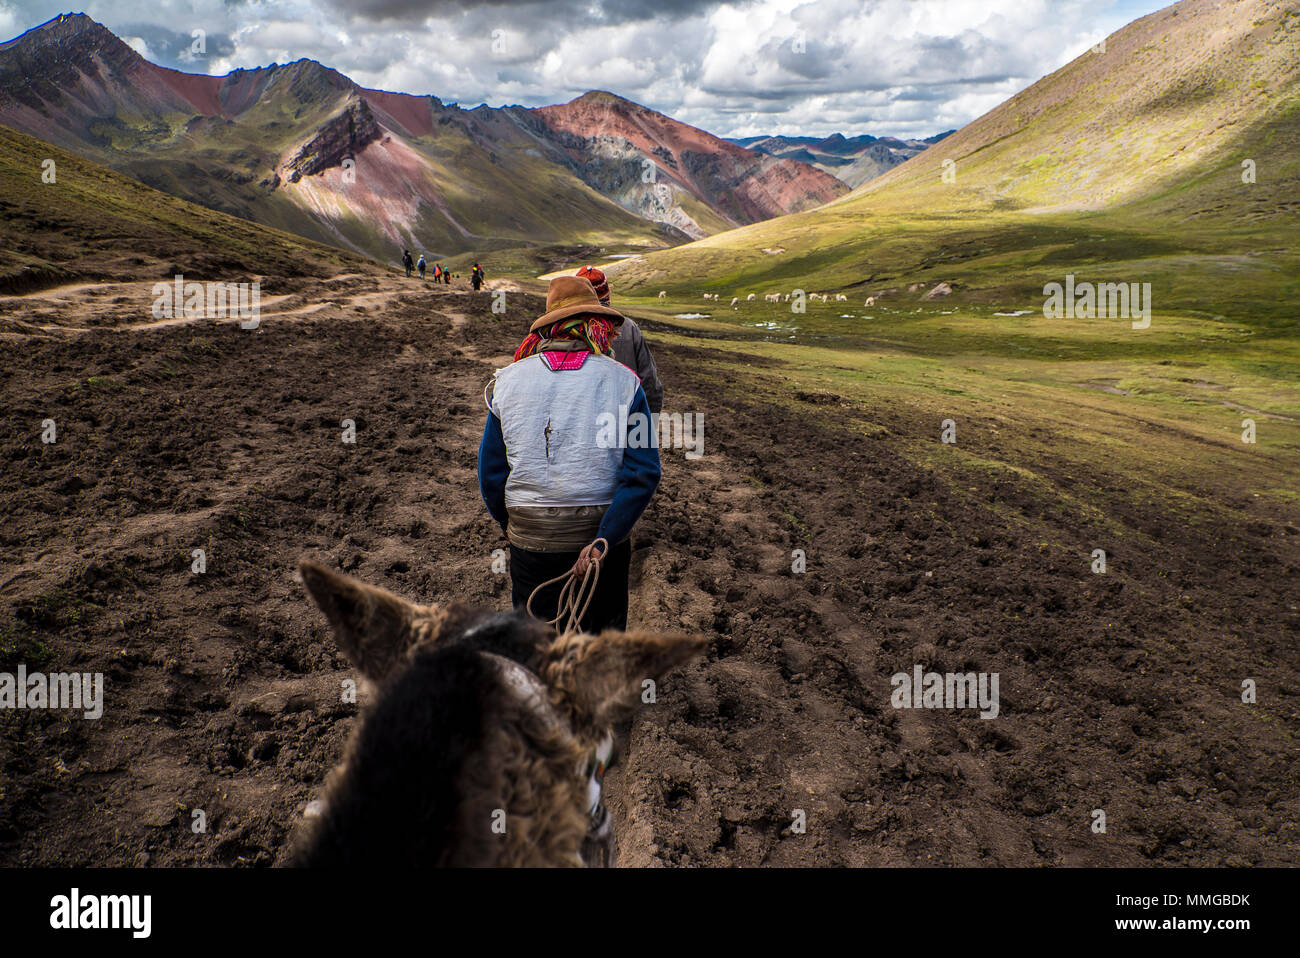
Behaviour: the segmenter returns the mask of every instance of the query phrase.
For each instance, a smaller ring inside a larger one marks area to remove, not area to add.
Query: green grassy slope
[[[1097,210],[1150,198],[1190,179],[1193,171],[1236,170],[1241,159],[1253,157],[1261,169],[1257,190],[1247,193],[1233,189],[1234,174],[1221,182],[1205,181],[1189,195],[1152,207],[1170,213],[1213,212],[1227,217],[1261,197],[1294,198],[1300,163],[1295,153],[1295,99],[1300,81],[1300,12],[1274,0],[1245,0],[1227,5],[1208,0],[1186,0],[1131,23],[1106,39],[1104,50],[1090,50],[907,163],[834,204],[879,212],[983,212],[1013,210]],[[951,162],[951,183],[941,179],[946,160]],[[1269,130],[1290,131],[1283,139],[1270,139]]]
[[[1042,303],[1042,286],[1071,271],[1095,281],[1151,282],[1161,305],[1259,323],[1287,322],[1295,295],[1297,219],[1300,192],[1299,15],[1269,0],[1216,5],[1208,0],[1189,0],[1124,27],[1107,40],[1105,52],[1090,51],[920,155],[834,203],[807,213],[783,217],[621,264],[612,271],[625,292],[650,296],[661,288],[676,293],[846,290],[860,305],[868,294],[918,284],[952,283],[956,301],[1016,307]],[[1254,163],[1255,183],[1241,181],[1246,159]]]
[[[747,396],[755,389],[755,365],[778,373],[774,397],[816,416],[835,418],[841,407],[832,400],[808,404],[807,396],[836,397],[877,411],[881,436],[958,491],[989,483],[1013,492],[1005,516],[1048,544],[1061,535],[1060,515],[1088,515],[1122,538],[1142,535],[1143,516],[1200,527],[1226,519],[1244,528],[1259,523],[1291,536],[1300,525],[1300,217],[1299,17],[1279,2],[1189,0],[1130,25],[1081,57],[912,160],[832,204],[621,262],[608,268],[616,304],[645,319],[651,346],[708,344],[717,374]],[[1135,330],[1129,318],[1047,319],[1042,287],[1069,274],[1090,282],[1151,283],[1151,326]],[[810,302],[803,313],[761,296],[795,290],[845,294],[845,302]],[[957,445],[940,444],[940,423],[951,417],[959,427]],[[1256,181],[1243,183],[1243,160],[1253,160]],[[952,285],[951,295],[926,298],[939,282]],[[1247,419],[1256,425],[1256,442],[1242,441]]]
[[[0,291],[15,292],[80,279],[115,280],[169,275],[173,267],[196,279],[229,279],[232,273],[295,275],[328,275],[344,270],[374,268],[360,258],[172,197],[45,142],[0,126]],[[54,160],[56,182],[42,183],[43,162]]]

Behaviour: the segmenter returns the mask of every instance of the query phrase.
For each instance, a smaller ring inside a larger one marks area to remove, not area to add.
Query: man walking
[[[595,592],[581,620],[581,630],[596,635],[605,628],[626,629],[631,530],[651,499],[660,479],[659,451],[631,424],[649,413],[644,392],[633,373],[610,356],[610,341],[625,317],[600,302],[588,280],[564,275],[551,281],[545,314],[535,321],[510,365],[498,371],[485,392],[489,412],[478,456],[480,489],[487,508],[509,539],[513,605],[522,609],[543,583],[571,571],[580,580],[594,558],[601,564]],[[531,611],[546,621],[557,617],[562,586],[557,582],[539,590]],[[622,435],[614,425],[602,430],[600,422],[623,423]]]
[[[613,343],[613,357],[636,373],[640,378],[651,412],[657,415],[662,411],[663,387],[658,375],[655,362],[637,324],[631,318],[625,318]],[[592,285],[603,306],[610,306],[611,296],[607,278],[601,269],[585,265],[577,272],[578,276],[587,279]]]

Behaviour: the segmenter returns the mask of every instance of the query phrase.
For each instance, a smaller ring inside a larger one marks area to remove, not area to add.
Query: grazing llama
[[[612,863],[613,828],[598,798],[601,772],[592,759],[612,724],[632,715],[645,679],[655,680],[702,651],[704,637],[608,631],[601,634],[557,636],[548,626],[521,613],[475,610],[461,604],[420,606],[306,560],[299,566],[308,591],[327,617],[343,652],[378,692],[354,734],[343,763],[329,774],[322,812],[304,825],[289,861],[298,866],[364,867],[604,865]]]

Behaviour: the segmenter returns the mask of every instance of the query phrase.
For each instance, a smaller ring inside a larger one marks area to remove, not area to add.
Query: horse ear
[[[337,573],[309,560],[303,560],[299,566],[303,582],[333,628],[340,648],[365,677],[375,681],[382,680],[400,659],[415,639],[414,620],[431,612],[430,608],[417,606],[387,591]]]
[[[632,632],[607,631],[598,636],[576,635],[560,637],[548,650],[544,676],[550,685],[564,694],[576,718],[598,728],[604,728],[630,715],[639,703],[645,682],[658,680],[671,669],[688,661],[701,652],[708,642],[703,636],[636,631]]]

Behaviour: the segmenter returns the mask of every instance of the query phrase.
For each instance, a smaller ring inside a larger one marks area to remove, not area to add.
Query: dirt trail
[[[35,292],[0,297],[0,316],[53,318],[55,322],[35,325],[25,319],[20,324],[28,332],[33,325],[42,332],[77,334],[105,328],[120,332],[135,333],[160,328],[217,322],[201,316],[178,315],[166,318],[154,318],[149,306],[153,301],[154,280],[105,284],[76,284]],[[340,274],[327,281],[328,286],[341,289],[339,293],[323,300],[302,293],[260,295],[257,322],[307,317],[326,311],[366,312],[386,307],[394,295],[392,289],[374,289],[374,279],[360,274]],[[453,322],[465,322],[463,314],[454,313]],[[242,319],[232,316],[229,322],[252,322],[252,318]],[[275,311],[282,303],[292,307]]]
[[[1085,561],[1099,530],[1006,477],[956,487],[906,458],[904,441],[923,427],[909,409],[871,410],[826,395],[779,402],[780,365],[756,362],[743,389],[707,348],[656,349],[673,411],[706,413],[705,458],[666,451],[662,489],[635,534],[632,619],[646,627],[699,629],[713,638],[708,660],[669,679],[635,725],[627,757],[608,777],[622,864],[1294,864],[1300,796],[1294,773],[1300,614],[1283,585],[1300,569],[1300,538],[1278,525],[1185,529],[1124,498],[1124,477],[1097,473],[1110,513],[1160,535],[1114,548],[1115,575],[1092,577]],[[419,600],[457,598],[504,607],[509,589],[490,564],[503,539],[478,500],[475,466],[484,384],[542,306],[539,298],[510,292],[503,317],[489,312],[490,296],[359,275],[288,284],[274,293],[281,315],[248,332],[234,321],[157,325],[142,312],[138,293],[90,288],[24,306],[0,298],[6,348],[0,666],[105,672],[109,707],[97,723],[46,712],[0,712],[0,864],[270,864],[343,745],[357,709],[340,701],[340,683],[352,674],[294,576],[295,561],[308,554]],[[889,707],[889,675],[914,666],[1001,673],[1001,717]],[[1005,512],[1055,523],[1060,545],[1037,542]],[[1240,705],[1240,680],[1258,678],[1262,707]],[[41,444],[41,422],[54,418],[59,442]],[[1105,836],[1089,829],[1094,808],[1108,814]],[[793,549],[807,551],[807,572],[791,572]],[[207,572],[189,571],[197,548],[206,550]],[[807,816],[806,834],[789,829],[796,808]],[[343,419],[356,424],[356,444],[344,443]]]

